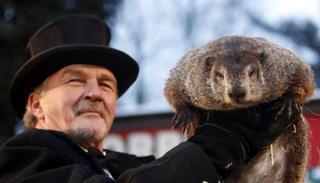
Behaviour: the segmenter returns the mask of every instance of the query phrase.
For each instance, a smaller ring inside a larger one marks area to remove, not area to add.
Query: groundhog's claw
[[[275,130],[281,127],[281,126],[285,126],[288,127],[300,120],[302,112],[301,110],[301,106],[297,103],[296,99],[289,95],[285,95],[270,103],[272,104],[268,110],[269,112],[274,111],[274,116],[272,121],[274,121],[269,125],[272,125],[272,129]]]
[[[189,106],[184,104],[184,105],[179,106],[176,110],[176,112],[174,116],[171,124],[173,128],[176,128],[180,126],[186,127],[186,126],[188,123],[193,121],[194,116],[194,112],[193,108]]]

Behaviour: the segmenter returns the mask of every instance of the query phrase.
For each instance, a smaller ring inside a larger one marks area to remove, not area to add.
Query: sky
[[[280,0],[276,1],[272,0],[263,0],[261,1],[260,2],[262,7],[265,7],[263,13],[265,18],[270,22],[276,22],[283,18],[295,18],[296,20],[308,18],[314,21],[315,22],[319,22],[320,20],[320,1],[316,0]],[[252,3],[253,7],[256,1],[250,0]]]

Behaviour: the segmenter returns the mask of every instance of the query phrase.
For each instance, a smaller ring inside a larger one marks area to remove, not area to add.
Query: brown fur
[[[249,107],[272,101],[280,97],[284,94],[289,94],[284,103],[296,103],[302,107],[308,97],[312,95],[314,87],[313,74],[309,66],[291,51],[280,47],[262,38],[255,38],[236,36],[228,36],[208,43],[201,47],[188,52],[171,72],[165,88],[165,95],[169,102],[176,112],[173,122],[173,126],[184,125],[189,136],[193,134],[195,129],[199,122],[200,110],[229,110]],[[309,147],[308,140],[308,126],[301,113],[300,119],[291,126],[272,143],[274,164],[272,165],[270,148],[260,152],[239,171],[227,178],[227,182],[303,182],[304,177],[307,167]]]

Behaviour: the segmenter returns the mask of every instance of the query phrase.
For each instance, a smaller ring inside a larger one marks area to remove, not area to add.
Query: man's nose
[[[102,96],[101,89],[99,86],[99,84],[95,81],[91,81],[87,83],[85,91],[85,98],[88,99],[95,101],[97,101],[102,100]]]

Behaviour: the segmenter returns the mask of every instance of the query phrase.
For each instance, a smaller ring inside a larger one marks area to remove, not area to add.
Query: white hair
[[[26,110],[23,116],[22,121],[23,122],[25,127],[28,128],[33,128],[35,127],[37,123],[37,119],[35,115],[32,112],[29,102],[27,102],[26,106]],[[31,93],[34,93],[39,95],[43,94],[46,90],[47,83],[47,79],[44,81],[29,94],[29,97]]]

